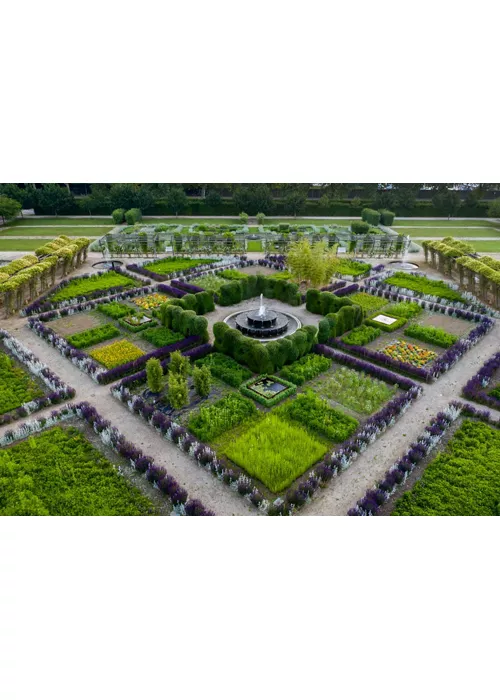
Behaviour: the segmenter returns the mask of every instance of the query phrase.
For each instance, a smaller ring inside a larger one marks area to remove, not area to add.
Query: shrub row
[[[242,334],[239,330],[231,328],[223,322],[216,322],[213,327],[213,331],[215,338],[215,347],[218,351],[230,356],[238,362],[247,365],[255,374],[273,373],[281,369],[284,365],[295,361],[310,351],[315,343],[317,335],[317,328],[313,326],[305,326],[285,338],[263,344],[258,341]]]
[[[202,290],[196,293],[189,293],[184,290],[177,289],[160,283],[157,288],[159,292],[162,292],[176,297],[176,299],[170,303],[178,306],[185,310],[193,310],[198,315],[202,315],[215,309],[213,292]]]
[[[467,398],[500,411],[500,397],[498,398],[490,392],[488,392],[488,388],[492,386],[492,381],[500,369],[500,353],[499,351],[485,362],[478,372],[468,381],[462,389],[462,394]]]
[[[342,307],[351,305],[354,303],[349,299],[344,299],[339,297],[337,293],[333,293],[330,291],[320,291],[316,289],[309,289],[306,293],[306,309],[312,313],[319,314],[325,316],[329,313],[335,313]]]
[[[105,324],[70,335],[65,339],[76,348],[83,348],[91,346],[118,336],[120,335],[120,331],[112,324]]]
[[[379,211],[372,209],[368,208],[364,208],[361,213],[362,219],[369,224],[376,226],[380,223],[381,215]]]
[[[381,335],[381,330],[363,324],[357,328],[350,331],[347,335],[343,336],[342,341],[347,344],[350,345],[364,346],[371,342]]]
[[[449,348],[458,340],[458,336],[445,331],[442,329],[432,326],[421,326],[417,324],[412,324],[407,327],[403,335],[414,338],[445,348]]]
[[[355,328],[361,324],[363,320],[363,313],[362,309],[359,305],[351,304],[352,305],[342,306],[337,313],[328,313],[325,318],[320,321],[318,325],[318,342],[322,343],[326,342],[329,338],[334,338],[343,334]]]
[[[262,293],[266,298],[277,299],[294,306],[300,305],[302,301],[297,285],[294,283],[261,275],[252,275],[242,279],[232,281],[220,288],[218,296],[218,301],[220,305],[225,306],[233,305],[239,303],[243,300],[257,296]]]
[[[226,383],[233,387],[237,388],[245,381],[252,377],[252,372],[238,363],[230,357],[218,352],[214,352],[206,357],[196,361],[196,364],[208,366],[213,376],[218,377]]]
[[[193,335],[199,336],[203,342],[207,341],[209,336],[208,331],[208,320],[201,315],[197,315],[193,309],[183,309],[179,306],[175,304],[166,304],[161,306],[159,315],[162,325],[169,329],[183,334],[184,336]]]

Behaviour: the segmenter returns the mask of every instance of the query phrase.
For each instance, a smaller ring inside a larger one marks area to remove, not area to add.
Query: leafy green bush
[[[68,300],[98,291],[105,291],[110,288],[119,287],[135,287],[138,285],[130,278],[113,271],[102,274],[80,279],[76,278],[49,298],[50,302],[59,302]]]
[[[212,382],[212,378],[210,370],[206,364],[202,366],[194,366],[192,370],[192,374],[196,392],[201,397],[206,397],[210,394],[210,390]]]
[[[385,279],[386,284],[414,291],[422,295],[427,295],[452,301],[463,302],[464,300],[459,292],[450,288],[446,283],[442,281],[432,280],[425,277],[421,277],[402,272],[398,272]]]
[[[280,373],[281,377],[299,386],[330,368],[332,363],[330,359],[320,355],[312,354],[308,354],[290,365],[282,369]]]
[[[158,348],[172,344],[182,340],[184,336],[180,333],[175,332],[165,327],[151,327],[141,332],[141,337],[153,345]]]
[[[121,208],[117,208],[119,209],[115,209],[112,213],[112,218],[114,223],[117,224],[121,224],[125,222],[125,210]]]
[[[173,352],[170,356],[170,360],[168,369],[171,374],[176,374],[184,377],[188,376],[190,363],[188,358],[182,354],[179,350]]]
[[[167,389],[167,399],[170,405],[175,409],[180,409],[189,403],[189,394],[188,390],[187,377],[180,373],[169,371]]]
[[[448,443],[445,450],[438,455],[426,468],[421,479],[397,501],[392,514],[398,516],[497,516],[500,490],[500,431],[480,422],[465,420],[459,429]]]
[[[448,348],[458,340],[458,336],[454,335],[434,326],[421,326],[417,324],[412,324],[405,330],[404,335],[413,338],[439,346],[439,347]]]
[[[350,409],[362,414],[371,414],[390,398],[396,392],[396,387],[389,385],[382,381],[372,378],[367,374],[343,367],[341,367],[333,374],[312,384],[312,388],[323,397],[336,402]]]
[[[193,310],[184,310],[178,305],[172,303],[166,305],[166,308],[161,310],[160,317],[166,328],[169,328],[185,336],[196,335],[200,336],[204,343],[208,340],[208,320],[202,316],[197,315]]]
[[[136,208],[132,208],[125,212],[125,220],[128,225],[132,225],[142,220],[142,213],[140,209]]]
[[[133,487],[101,453],[93,447],[80,431],[72,427],[56,427],[0,451],[0,515],[28,516],[33,515],[72,516],[149,515],[157,511],[152,504],[137,488]]]
[[[378,226],[381,216],[379,211],[372,209],[368,208],[364,208],[361,213],[362,219],[370,224],[374,226]]]
[[[4,353],[0,353],[0,414],[5,413],[39,397],[43,396],[43,391],[23,368],[17,365],[14,360]]]
[[[360,275],[364,275],[370,271],[372,266],[368,263],[363,263],[352,260],[342,260],[338,266],[335,271],[336,274],[345,275],[349,275],[355,277]]]
[[[305,426],[317,432],[336,443],[345,441],[356,429],[359,423],[356,419],[336,409],[331,408],[327,401],[319,397],[310,390],[285,404],[275,410],[276,414]]]
[[[227,270],[222,270],[217,274],[221,277],[228,280],[234,280],[247,279],[248,275],[236,269],[225,269]]]
[[[245,381],[252,377],[252,372],[238,363],[233,359],[219,352],[215,352],[203,358],[196,360],[195,365],[202,366],[206,366],[210,369],[211,374],[219,378],[231,386],[237,388]]]
[[[362,346],[371,342],[381,335],[381,330],[365,325],[361,325],[361,326],[350,331],[347,335],[343,336],[341,341],[349,345],[355,345]]]
[[[106,315],[116,320],[122,318],[131,314],[133,310],[130,306],[116,302],[109,302],[111,303],[101,304],[97,306],[97,310]]]
[[[392,304],[387,307],[384,312],[385,313],[390,316],[396,316],[394,317],[409,319],[417,316],[422,313],[422,309],[417,302],[400,302],[398,303]]]
[[[254,403],[249,399],[244,397],[237,393],[231,393],[211,405],[201,408],[197,411],[190,414],[188,422],[188,429],[202,441],[209,441],[221,435],[225,432],[235,427],[248,418],[257,414],[257,410]]]
[[[79,349],[91,346],[118,336],[120,335],[120,331],[112,324],[105,324],[68,336],[66,339],[70,344]]]
[[[351,298],[343,297],[337,297],[333,292],[321,292],[316,289],[309,289],[306,293],[306,309],[312,313],[324,315],[337,312],[341,307],[352,305],[353,303]]]
[[[360,235],[360,234],[364,234],[363,235],[368,233],[370,228],[370,225],[364,221],[352,221],[351,224],[351,229],[352,233]]]
[[[158,393],[162,391],[163,385],[163,371],[160,360],[152,358],[147,361],[146,366],[146,371],[148,388],[154,393]]]
[[[280,492],[287,487],[325,454],[328,448],[327,444],[295,424],[290,424],[273,412],[265,415],[262,420],[252,426],[238,438],[232,441],[225,450],[227,457],[244,469],[249,475],[258,479],[274,493]]]
[[[358,292],[353,294],[349,297],[353,303],[359,304],[362,307],[364,311],[369,312],[377,310],[381,308],[387,304],[387,300],[372,295],[364,292]]]
[[[389,210],[385,209],[381,209],[380,212],[380,223],[383,225],[388,226],[392,226],[395,216],[395,213]]]

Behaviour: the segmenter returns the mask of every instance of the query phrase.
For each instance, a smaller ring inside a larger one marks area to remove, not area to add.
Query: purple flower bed
[[[30,319],[27,324],[33,332],[58,350],[60,354],[67,358],[82,371],[89,375],[94,381],[100,384],[106,384],[119,379],[130,373],[136,372],[144,367],[147,361],[152,358],[163,359],[176,350],[184,350],[199,343],[201,339],[199,336],[190,336],[168,346],[163,347],[142,356],[135,360],[108,370],[104,369],[97,363],[84,351],[73,348],[63,337],[58,335],[55,331],[47,327],[37,319]]]
[[[428,367],[419,367],[393,359],[381,352],[370,349],[366,347],[345,344],[339,338],[330,338],[328,342],[330,345],[377,363],[390,367],[397,371],[406,373],[428,382],[434,381],[454,366],[461,358],[467,352],[478,343],[484,335],[491,331],[495,322],[489,317],[481,317],[481,322],[471,331],[466,338],[460,339],[449,348]]]
[[[159,284],[156,291],[164,293],[175,298],[181,298],[187,294],[187,292],[169,285],[163,284]]]
[[[187,283],[181,280],[171,280],[171,286],[181,290],[185,292],[194,294],[205,291],[202,287]]]
[[[140,266],[134,263],[126,265],[126,269],[132,272],[151,278],[152,280],[160,282],[168,279],[168,276],[156,273],[154,271],[148,270],[142,266]]]
[[[395,493],[400,486],[405,483],[409,475],[429,454],[434,447],[438,444],[454,421],[458,419],[461,414],[473,417],[493,425],[498,425],[499,421],[492,421],[488,411],[480,411],[468,404],[455,401],[450,403],[446,410],[439,413],[432,419],[423,432],[400,459],[387,471],[383,479],[366,492],[365,496],[359,500],[355,506],[348,511],[348,516],[369,516],[376,515],[380,509]]]
[[[346,296],[353,293],[358,291],[359,289],[359,283],[356,283],[340,288],[335,292],[336,296],[341,297]]]
[[[5,347],[22,364],[26,367],[27,371],[40,378],[50,391],[44,395],[24,404],[13,411],[0,415],[0,425],[4,425],[41,410],[49,406],[58,404],[75,396],[75,390],[64,382],[32,353],[14,337],[4,330],[0,328],[0,339]]]
[[[83,304],[87,301],[95,299],[101,298],[103,294],[103,290],[97,290],[80,297],[76,297],[72,300],[68,300],[60,302],[51,302],[47,299],[59,291],[67,286],[71,281],[105,275],[106,271],[90,274],[90,273],[75,277],[72,277],[62,281],[55,287],[39,297],[33,302],[21,311],[21,316],[30,316],[56,309],[62,309],[66,307],[72,307],[78,304]],[[115,287],[111,287],[105,290],[105,296],[116,295],[128,288],[121,285]],[[148,284],[144,281],[120,269],[118,273],[135,281],[138,285],[143,286]]]
[[[338,280],[338,281],[320,288],[320,291],[326,291],[333,292],[346,286],[346,284],[347,284],[345,280]]]
[[[286,255],[268,255],[264,258],[257,260],[258,265],[275,269],[279,271],[284,271],[286,268]]]
[[[103,443],[110,446],[118,454],[127,460],[136,471],[145,474],[146,478],[158,488],[171,502],[177,515],[202,516],[214,516],[213,511],[207,510],[198,499],[188,500],[188,493],[174,478],[167,473],[165,468],[157,465],[152,458],[147,456],[138,448],[124,437],[109,421],[104,419],[93,406],[86,402],[77,404],[70,404],[59,411],[53,411],[49,419],[42,418],[35,422],[25,423],[13,430],[7,431],[0,441],[2,446],[29,435],[40,432],[58,422],[76,417],[85,420],[94,432],[101,437]]]
[[[491,382],[492,377],[500,368],[500,352],[496,352],[480,369],[465,385],[462,389],[463,396],[469,399],[488,406],[500,411],[500,399],[488,394],[487,389]]]

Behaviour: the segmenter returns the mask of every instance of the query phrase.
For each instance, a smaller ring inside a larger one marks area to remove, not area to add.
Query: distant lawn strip
[[[0,515],[30,516],[69,515],[77,516],[142,515],[155,514],[156,510],[150,501],[136,488],[129,484],[108,459],[92,446],[82,433],[73,427],[57,427],[0,450]]]
[[[446,447],[426,468],[421,478],[411,490],[399,498],[391,515],[397,516],[498,516],[500,512],[500,431],[480,422],[465,420]]]
[[[13,359],[4,353],[0,351],[0,414],[6,413],[44,395],[44,393],[35,381],[30,377],[29,373],[15,363]]]
[[[473,241],[472,243],[477,253],[478,252],[487,252],[500,253],[500,237],[498,241]]]
[[[120,331],[112,324],[105,324],[69,336],[65,339],[74,347],[79,349],[91,346],[107,340],[111,339],[120,335]]]
[[[54,226],[61,227],[92,226],[97,225],[111,228],[115,226],[114,222],[111,217],[88,218],[78,217],[73,218],[69,217],[25,217],[17,219],[8,223],[7,227],[33,227]]]
[[[417,339],[440,347],[447,348],[451,347],[458,339],[458,336],[445,331],[439,328],[432,326],[421,326],[417,324],[410,324],[404,332],[405,336]]]
[[[55,238],[61,235],[65,235],[69,237],[98,237],[107,234],[112,230],[112,226],[104,226],[100,227],[94,226],[78,227],[58,226],[36,227],[32,226],[24,227],[17,226],[14,228],[9,228],[5,229],[0,227],[0,236],[21,238],[23,237],[42,236],[50,238]]]
[[[99,291],[105,291],[112,288],[120,287],[125,288],[138,286],[133,279],[112,271],[99,275],[93,275],[86,278],[74,279],[52,296],[50,297],[49,301],[54,302],[60,302],[69,300]]]
[[[468,228],[464,227],[456,228],[451,227],[441,228],[419,227],[397,228],[395,229],[399,234],[411,236],[413,238],[443,238],[449,236],[456,238],[479,238],[500,237],[500,229],[490,225],[484,225],[481,227]]]
[[[18,252],[33,251],[39,248],[41,244],[40,238],[27,239],[29,238],[5,238],[0,235],[0,252],[2,251],[6,252],[13,251]]]
[[[231,386],[237,388],[245,381],[249,379],[253,376],[251,371],[224,354],[215,352],[208,355],[202,359],[196,360],[195,364],[199,366],[205,365],[209,367],[212,375],[220,379]]]
[[[500,228],[500,223],[496,224],[493,222],[482,219],[460,219],[462,220],[446,219],[404,219],[396,217],[391,228],[397,229],[401,227],[403,228],[412,227],[419,227],[440,228],[444,227],[451,228],[466,228],[471,226],[492,227],[496,226]]]
[[[250,476],[255,477],[275,494],[286,488],[316,462],[324,456],[328,449],[327,443],[315,437],[303,428],[287,422],[273,412],[265,415],[262,420],[254,424],[238,438],[231,441],[224,451],[228,458],[244,469]]]
[[[247,252],[261,252],[263,251],[262,242],[261,240],[247,240],[247,246],[246,248]]]
[[[424,276],[417,276],[402,272],[398,272],[388,277],[384,280],[385,284],[405,289],[411,290],[420,294],[433,296],[439,298],[446,299],[450,301],[464,302],[464,300],[459,292],[450,288],[447,284],[441,281],[428,279]]]

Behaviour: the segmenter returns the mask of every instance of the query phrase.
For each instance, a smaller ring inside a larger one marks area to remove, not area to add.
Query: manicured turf
[[[18,227],[12,228],[0,228],[0,236],[11,237],[15,236],[20,237],[42,236],[55,238],[59,236],[64,235],[71,237],[99,237],[111,231],[113,227],[107,226],[91,226],[79,227],[59,226],[35,227],[31,226],[27,227]]]
[[[457,228],[449,228],[451,227],[441,228],[438,227],[434,228],[427,227],[419,228],[400,228],[398,227],[394,229],[400,234],[409,235],[414,238],[437,238],[450,236],[457,238],[486,238],[500,236],[500,229],[487,226],[478,228],[467,228],[463,227]]]
[[[130,485],[111,463],[89,442],[81,432],[72,427],[56,427],[39,435],[33,436],[0,452],[0,515],[71,515],[75,516],[142,515],[155,514],[155,509],[147,498],[136,488]]]
[[[44,243],[48,243],[49,240],[44,241],[36,238],[32,239],[21,238],[9,239],[5,239],[0,236],[0,251],[17,251],[15,252],[33,251],[41,247]],[[53,238],[58,237],[55,233]]]
[[[481,226],[483,227],[496,226],[500,228],[500,222],[498,225],[494,222],[478,219],[450,220],[445,219],[441,220],[421,219],[400,219],[396,218],[393,225],[393,228],[406,227],[421,227],[423,226],[432,228],[441,227],[462,228],[460,227]]]
[[[263,248],[262,247],[262,241],[260,240],[248,240],[247,243],[247,252],[262,252]]]
[[[474,241],[473,243],[474,247],[477,252],[491,252],[500,253],[500,237],[497,241]]]
[[[35,226],[33,227],[53,225],[62,226],[93,225],[97,225],[101,226],[106,225],[111,227],[115,225],[111,217],[89,218],[85,218],[77,217],[73,218],[67,217],[49,217],[45,218],[41,217],[24,217],[8,223],[8,227],[17,226]]]
[[[51,296],[49,300],[53,302],[59,302],[69,300],[80,296],[84,296],[99,291],[104,291],[117,287],[134,287],[138,285],[129,277],[125,276],[113,271],[109,271],[101,275],[96,275],[86,278],[74,278],[65,286]]]

